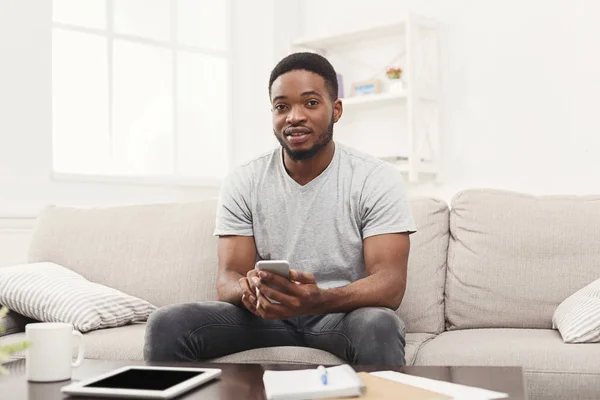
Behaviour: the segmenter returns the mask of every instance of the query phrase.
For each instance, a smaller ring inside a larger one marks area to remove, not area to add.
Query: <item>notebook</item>
[[[287,400],[320,399],[339,397],[357,397],[362,395],[365,385],[353,368],[346,364],[327,368],[327,385],[322,382],[320,372],[316,369],[311,369],[284,371],[264,371],[263,380],[265,388],[265,393],[268,400]]]

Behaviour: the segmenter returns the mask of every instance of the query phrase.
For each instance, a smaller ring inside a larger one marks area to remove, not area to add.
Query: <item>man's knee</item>
[[[187,304],[177,304],[163,307],[152,313],[148,319],[146,326],[144,349],[144,359],[148,361],[167,361],[170,355],[175,354],[179,345],[181,329],[181,324],[185,323],[188,306]]]
[[[209,302],[205,303],[192,303],[176,304],[163,307],[151,314],[147,322],[144,347],[144,359],[150,361],[169,361],[185,359],[193,356],[189,351],[186,341],[191,332],[211,322],[212,317],[221,313],[221,309],[229,305],[222,305],[217,302]]]
[[[403,337],[405,329],[403,322],[393,310],[381,307],[366,307],[352,311],[349,315],[350,322],[355,330],[356,330],[360,333],[380,336],[385,336],[391,334],[397,334],[399,331]]]
[[[385,308],[375,307],[368,307],[352,311],[349,315],[349,328],[350,338],[355,348],[355,362],[359,364],[373,364],[404,365],[405,328],[404,323],[393,310]]]

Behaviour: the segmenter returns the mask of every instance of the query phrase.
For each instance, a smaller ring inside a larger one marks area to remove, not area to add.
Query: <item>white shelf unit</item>
[[[380,104],[393,103],[406,100],[407,98],[406,93],[378,93],[378,94],[350,97],[342,99],[344,108],[364,105],[367,104]]]
[[[343,142],[349,139],[354,147],[372,154],[393,164],[401,171],[407,174],[410,182],[417,182],[429,178],[438,179],[440,150],[439,142],[440,76],[439,25],[435,20],[410,13],[401,16],[394,22],[321,36],[302,38],[291,43],[289,52],[310,51],[326,56],[342,76],[345,95],[342,99],[344,114],[338,125],[346,119],[350,120],[349,125],[335,131],[336,140]],[[391,83],[385,76],[386,62],[381,60],[389,59],[393,52],[399,52],[402,61],[391,63],[402,67],[405,90],[399,93],[385,90],[376,94],[351,97],[350,89],[353,82],[366,81],[376,76],[383,83]],[[347,131],[354,130],[352,138],[345,136]],[[353,56],[353,49],[358,49]]]

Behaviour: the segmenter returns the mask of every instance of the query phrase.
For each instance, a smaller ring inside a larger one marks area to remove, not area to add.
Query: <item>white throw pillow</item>
[[[80,333],[97,329],[121,326],[131,323],[146,321],[156,307],[144,300],[131,296],[112,288],[89,281],[82,276],[62,266],[48,262],[41,262],[0,268],[0,303],[20,314],[45,322],[62,322],[71,323]]]
[[[552,321],[553,329],[558,329],[565,343],[595,343],[600,342],[600,279],[598,279],[576,292],[563,301],[555,310]]]

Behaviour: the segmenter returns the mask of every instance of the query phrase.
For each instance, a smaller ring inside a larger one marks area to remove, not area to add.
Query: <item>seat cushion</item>
[[[330,353],[325,351],[311,348],[295,347],[289,346],[281,347],[274,347],[255,349],[241,352],[221,357],[211,360],[212,362],[223,363],[256,363],[277,364],[281,363],[290,364],[322,364],[327,365],[344,363],[344,361]]]
[[[146,323],[139,323],[120,327],[96,330],[83,334],[85,346],[85,358],[90,359],[117,360],[143,360],[143,350],[145,327]],[[6,336],[0,338],[0,344],[10,344],[21,340],[25,340],[25,332],[15,334]],[[24,358],[25,352],[15,355],[15,358]]]
[[[447,203],[443,201],[429,198],[411,199],[411,206],[416,226],[417,232],[411,235],[411,245],[408,264],[406,291],[400,307],[397,312],[406,324],[406,332],[414,332],[439,333],[444,331],[444,290],[446,275],[446,255],[449,237],[449,211]]]
[[[565,344],[557,331],[536,329],[475,329],[445,332],[424,344],[416,356],[415,365],[476,366],[523,366],[530,399],[565,399],[569,398],[596,399],[600,397],[600,344]]]
[[[93,331],[85,334],[84,338],[86,346],[86,358],[95,359],[122,360],[143,360],[143,352],[144,338],[146,323],[140,323],[122,327]]]
[[[532,328],[551,329],[553,312],[563,300],[600,276],[600,196],[536,196],[497,190],[471,189],[457,194],[451,202],[450,233],[445,299],[448,330],[475,328]]]

